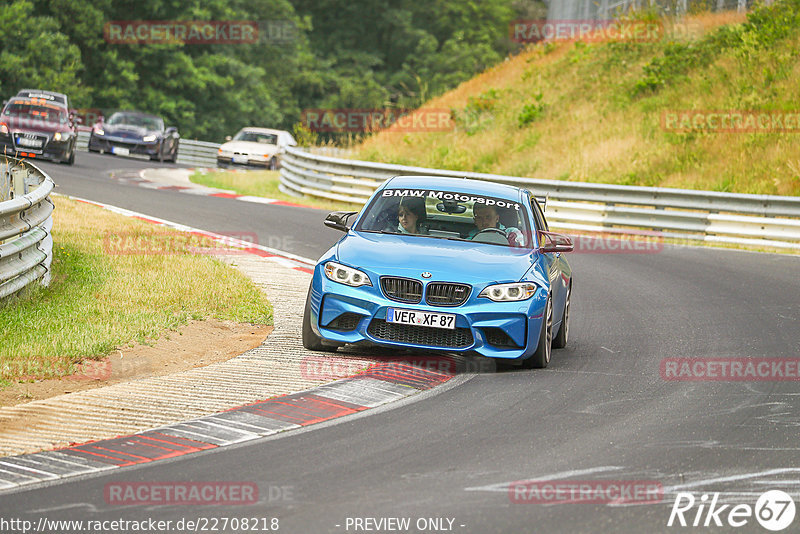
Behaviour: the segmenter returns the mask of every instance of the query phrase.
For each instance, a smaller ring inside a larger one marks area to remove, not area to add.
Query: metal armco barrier
[[[737,194],[664,188],[640,187],[548,180],[385,164],[335,158],[311,154],[301,149],[289,147],[283,157],[279,188],[286,193],[363,204],[383,180],[395,175],[422,175],[477,179],[525,187],[537,196],[548,196],[547,211],[548,221],[554,226],[568,230],[592,232],[638,233],[643,231],[662,238],[783,248],[800,250],[800,197]]]
[[[216,167],[217,163],[217,155],[220,144],[216,143],[186,139],[181,139],[179,143],[177,163],[196,166],[211,167]]]
[[[221,144],[187,139],[180,139],[178,151],[177,163],[181,164],[206,167],[216,167],[217,162],[216,158],[218,150]],[[77,138],[77,150],[84,152],[88,150],[89,131],[79,131]]]
[[[0,160],[0,300],[16,293],[33,282],[38,281],[45,286],[49,284],[53,245],[51,236],[53,204],[49,198],[54,186],[52,179],[39,169],[27,162],[15,158],[5,157]]]

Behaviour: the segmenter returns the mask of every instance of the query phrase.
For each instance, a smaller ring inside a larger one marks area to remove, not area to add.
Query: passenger
[[[512,227],[506,227],[500,223],[500,217],[495,206],[488,206],[484,204],[475,203],[473,207],[473,218],[476,228],[471,231],[468,236],[469,239],[474,239],[477,234],[490,228],[495,228],[503,232],[508,240],[510,246],[517,247],[522,247],[524,243],[524,237],[522,233],[518,228]]]
[[[404,197],[401,201],[398,210],[398,225],[397,230],[403,234],[423,234],[427,232],[421,227],[426,218],[426,214],[425,199],[417,197]]]

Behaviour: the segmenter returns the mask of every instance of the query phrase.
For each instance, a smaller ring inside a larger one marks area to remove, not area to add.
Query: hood
[[[122,138],[139,139],[147,135],[160,135],[160,132],[133,125],[121,124],[110,125],[106,124],[102,124],[101,126],[106,136],[113,136]]]
[[[279,148],[278,145],[273,145],[269,144],[245,141],[230,141],[220,145],[220,150],[227,152],[231,152],[244,154],[265,155],[263,154],[273,155],[277,153]]]
[[[431,281],[458,281],[476,285],[493,282],[506,282],[520,280],[532,264],[531,250],[519,249],[488,244],[414,236],[351,232],[338,244],[336,255],[338,261],[382,275],[393,275],[421,279],[421,272],[431,272]]]
[[[48,122],[33,120],[26,117],[4,116],[0,122],[6,123],[11,131],[38,133],[71,132],[73,131],[69,124],[63,124],[59,122]]]

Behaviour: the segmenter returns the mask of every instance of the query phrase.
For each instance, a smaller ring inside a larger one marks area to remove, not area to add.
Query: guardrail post
[[[10,199],[11,177],[9,171],[10,165],[8,161],[4,161],[6,162],[0,163],[0,202],[2,202]]]
[[[28,186],[25,179],[27,175],[27,173],[25,169],[18,167],[11,168],[12,186],[12,198],[22,197],[28,193]]]
[[[52,234],[53,220],[52,215],[39,226],[47,232],[47,237],[42,240],[39,245],[39,249],[47,255],[43,265],[46,271],[40,280],[40,284],[46,287],[50,285],[51,279],[51,268],[53,256],[53,243]],[[49,198],[47,201],[50,202]]]

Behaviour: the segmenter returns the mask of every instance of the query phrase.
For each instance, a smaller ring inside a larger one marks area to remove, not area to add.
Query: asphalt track
[[[236,517],[279,518],[279,532],[303,534],[322,532],[644,532],[695,531],[701,528],[666,527],[676,492],[719,494],[719,503],[754,505],[759,494],[772,488],[788,492],[800,506],[800,389],[797,381],[665,381],[659,372],[662,359],[685,357],[752,357],[797,358],[800,352],[800,257],[710,249],[669,247],[650,254],[574,254],[569,258],[576,275],[569,347],[555,352],[547,370],[513,370],[459,377],[448,386],[369,413],[225,449],[0,496],[0,519],[159,520]],[[287,251],[315,259],[340,235],[321,226],[325,212],[144,189],[110,177],[109,172],[153,166],[148,162],[79,153],[76,167],[42,164],[58,185],[58,192],[104,202],[212,231],[255,231],[261,244],[284,242]],[[203,481],[245,481],[259,484],[260,503],[246,506],[114,506],[104,500],[105,484],[127,482]],[[656,504],[514,502],[508,485],[519,480],[558,481],[654,481],[664,489],[664,498]],[[410,529],[403,530],[355,528],[355,518],[411,518]],[[736,532],[766,532],[753,516]],[[416,521],[426,518],[447,518],[440,529]],[[788,530],[798,532],[800,513]],[[691,525],[698,506],[685,514]],[[221,532],[244,532],[229,526]],[[711,530],[731,531],[728,525]]]

